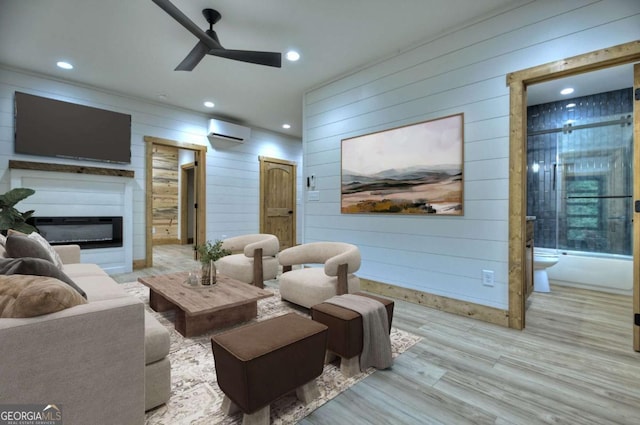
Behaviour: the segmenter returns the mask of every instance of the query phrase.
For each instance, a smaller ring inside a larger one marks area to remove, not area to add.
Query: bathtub
[[[604,256],[597,254],[592,255],[552,249],[536,248],[536,252],[546,252],[550,254],[559,254],[559,260],[556,265],[547,269],[548,276],[552,286],[557,285],[568,286],[626,295],[632,295],[633,285],[633,257],[618,256],[620,257]]]

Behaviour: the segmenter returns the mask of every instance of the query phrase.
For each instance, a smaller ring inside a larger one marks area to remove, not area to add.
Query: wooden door
[[[281,250],[295,245],[296,241],[296,164],[292,162],[273,158],[260,157],[260,171],[261,175],[260,182],[260,233],[275,234],[279,238]]]
[[[633,167],[634,181],[633,185],[634,201],[633,226],[633,301],[634,316],[633,337],[633,349],[640,352],[640,176],[640,72],[640,63],[634,65],[634,92],[635,96],[633,126],[634,124],[633,147],[634,152]]]

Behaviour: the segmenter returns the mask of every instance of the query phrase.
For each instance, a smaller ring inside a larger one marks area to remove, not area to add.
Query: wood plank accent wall
[[[154,145],[152,153],[152,194],[153,200],[152,221],[152,225],[155,230],[153,234],[153,244],[162,244],[179,243],[178,234],[179,225],[178,218],[179,196],[179,180],[178,149],[174,147],[158,145]]]

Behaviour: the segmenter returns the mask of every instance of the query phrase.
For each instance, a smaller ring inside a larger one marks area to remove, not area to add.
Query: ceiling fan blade
[[[200,40],[183,60],[175,69],[177,71],[192,71],[197,64],[203,59],[210,49]]]
[[[195,36],[210,49],[218,49],[221,47],[219,43],[207,36],[206,32],[200,28],[168,0],[151,0]]]
[[[281,66],[281,53],[277,52],[250,51],[244,50],[216,49],[211,49],[208,53],[212,55],[226,58],[246,62],[280,68]]]

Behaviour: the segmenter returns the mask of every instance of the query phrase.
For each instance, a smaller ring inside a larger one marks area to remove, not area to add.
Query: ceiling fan
[[[198,42],[185,58],[174,70],[191,71],[199,63],[206,54],[246,62],[281,68],[281,53],[277,52],[269,52],[225,49],[220,43],[216,33],[212,28],[214,24],[220,20],[221,14],[217,11],[213,9],[204,9],[202,12],[209,25],[209,29],[205,31],[201,29],[168,0],[151,0],[179,23],[198,38]]]

